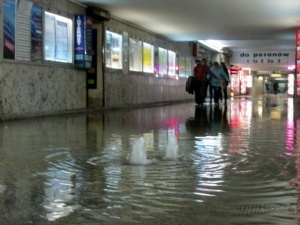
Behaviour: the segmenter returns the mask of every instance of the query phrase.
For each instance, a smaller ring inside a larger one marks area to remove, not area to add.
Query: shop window
[[[106,67],[111,68],[118,69],[122,69],[122,35],[113,32],[107,31],[106,32],[105,51],[105,53]]]
[[[129,55],[129,69],[132,71],[142,71],[142,42],[134,39],[132,38],[130,38]]]
[[[45,29],[44,48],[45,60],[54,61],[59,62],[72,63],[73,53],[72,42],[73,38],[72,25],[72,21],[71,19],[54,14],[53,13],[45,12]]]
[[[152,73],[154,72],[154,49],[153,45],[151,45],[147,43],[143,43],[143,72]]]

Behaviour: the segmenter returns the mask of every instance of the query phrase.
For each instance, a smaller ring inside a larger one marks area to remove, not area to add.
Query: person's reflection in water
[[[211,107],[207,108],[208,107],[196,107],[195,109],[195,113],[194,117],[190,118],[186,121],[186,127],[188,131],[194,135],[200,136],[204,136],[209,132],[210,128],[210,124],[208,118],[208,111],[211,110]]]
[[[214,107],[213,110],[210,111],[210,117],[209,115],[211,126],[211,134],[214,135],[218,135],[218,134],[220,131],[220,127],[222,116],[222,112],[220,108],[221,107]]]
[[[186,122],[186,127],[188,131],[194,135],[200,136],[213,135],[217,135],[220,133],[225,132],[225,133],[229,131],[229,125],[227,115],[227,106],[222,106],[224,107],[204,107],[200,108],[196,107],[195,111],[195,115],[193,118],[189,118]]]
[[[227,112],[227,106],[224,106],[222,115],[221,124],[221,132],[228,132],[230,130],[230,126],[228,121]]]
[[[220,133],[221,133],[229,131],[229,125],[227,117],[227,106],[223,106],[225,107],[215,107],[210,110],[209,118],[209,122],[211,125],[211,130],[210,134],[213,135],[217,135]]]

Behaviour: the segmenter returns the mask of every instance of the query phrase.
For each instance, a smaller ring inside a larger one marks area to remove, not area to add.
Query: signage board
[[[92,19],[89,17],[85,15],[75,15],[75,40],[74,44],[75,58],[74,63],[76,68],[83,69],[90,69],[92,65]]]
[[[296,30],[296,53],[297,51],[296,56],[296,96],[299,97],[300,97],[300,28]]]

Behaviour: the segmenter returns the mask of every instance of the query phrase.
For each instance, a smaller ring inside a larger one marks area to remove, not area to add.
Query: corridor
[[[108,225],[121,224],[130,225],[138,223],[145,225],[156,224],[190,225],[201,224],[299,224],[300,203],[300,163],[298,142],[300,118],[295,118],[293,98],[270,95],[257,98],[240,97],[230,100],[227,106],[196,108],[194,102],[137,109],[123,109],[63,116],[57,116],[0,122],[0,205],[1,225],[19,224],[52,225],[62,225],[103,224]],[[147,164],[130,164],[129,158],[136,143],[142,136],[145,144],[139,147],[146,152]],[[165,157],[170,138],[175,136],[177,144],[172,144],[177,150],[172,158]]]

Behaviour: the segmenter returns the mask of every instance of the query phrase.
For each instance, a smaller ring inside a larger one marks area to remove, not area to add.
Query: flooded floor
[[[122,224],[126,225],[139,224],[147,225],[154,224],[190,225],[201,224],[300,224],[300,148],[295,143],[300,137],[297,133],[297,125],[300,121],[294,117],[293,98],[277,97],[269,97],[260,99],[238,98],[230,101],[227,106],[195,108],[193,103],[163,106],[142,109],[120,110],[73,115],[0,122],[0,225],[32,224],[39,225],[90,225],[94,224],[107,225]],[[131,164],[129,159],[136,147],[145,151],[146,163]],[[177,139],[170,145],[177,151],[166,158],[172,137]],[[140,143],[141,136],[144,141]]]

